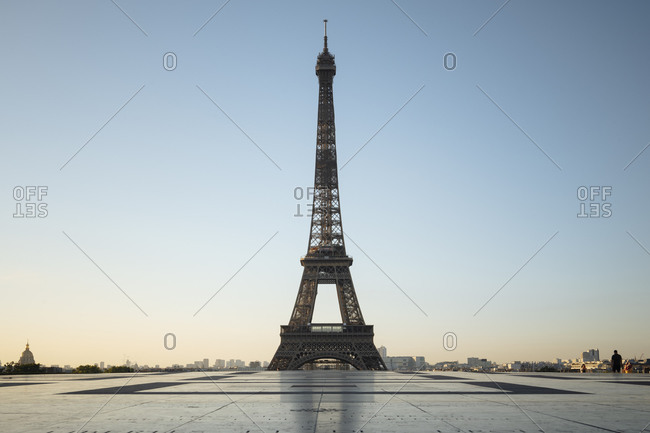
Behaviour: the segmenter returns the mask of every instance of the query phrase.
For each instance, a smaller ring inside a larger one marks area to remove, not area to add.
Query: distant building
[[[63,373],[63,369],[57,365],[52,365],[54,366],[46,367],[45,368],[45,373],[51,374],[62,373]]]
[[[203,367],[201,368],[205,369],[209,369],[210,365],[209,364],[209,360],[208,358],[204,358],[203,361]]]
[[[586,352],[582,352],[582,362],[595,362],[600,361],[599,350],[600,349],[590,349],[590,350]]]
[[[259,361],[251,361],[249,365],[250,368],[253,369],[260,369],[261,367],[261,362]]]
[[[386,367],[390,370],[414,370],[416,365],[415,361],[413,357],[407,356],[387,356],[384,360]]]
[[[591,361],[578,361],[572,363],[569,367],[571,371],[582,371],[582,367],[584,364],[586,372],[602,372],[611,371],[611,366],[609,362]]]
[[[470,369],[477,370],[482,370],[489,369],[493,367],[492,362],[487,360],[488,359],[482,358],[480,359],[476,357],[471,357],[467,358],[467,365]]]
[[[426,364],[425,357],[423,356],[416,356],[415,359],[416,370],[420,370],[424,368]]]
[[[214,368],[218,369],[222,369],[226,367],[226,361],[222,359],[216,359],[215,361]]]
[[[378,351],[382,359],[386,359],[387,355],[387,348],[384,346],[380,346],[378,349]]]
[[[459,367],[459,362],[457,361],[441,361],[443,362],[439,362],[432,366],[434,370],[457,370]]]
[[[25,349],[22,353],[21,358],[20,356],[19,363],[20,365],[35,364],[34,356],[33,355],[29,348],[29,343],[27,343]]]

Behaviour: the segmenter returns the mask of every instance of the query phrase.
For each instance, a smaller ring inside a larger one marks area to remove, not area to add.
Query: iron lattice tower
[[[300,261],[304,269],[295,305],[288,325],[281,327],[281,343],[269,366],[269,370],[296,370],[306,363],[325,358],[335,359],[348,363],[360,370],[386,370],[386,367],[373,342],[374,333],[372,325],[366,325],[362,315],[349,269],[353,261],[346,253],[340,209],[333,95],[333,78],[336,72],[334,57],[327,48],[327,20],[325,20],[324,49],[317,57],[316,72],[319,83],[318,115],[313,203],[310,234],[307,253]],[[342,322],[335,324],[312,324],[312,318],[319,284],[335,284]]]

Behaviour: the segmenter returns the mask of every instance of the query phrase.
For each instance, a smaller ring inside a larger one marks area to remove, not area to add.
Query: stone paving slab
[[[633,432],[650,431],[650,386],[650,375],[633,374],[495,374],[447,372],[401,374],[388,372],[328,371],[299,371],[295,372],[261,372],[253,374],[235,374],[223,372],[200,372],[169,374],[51,375],[0,377],[0,433],[100,433],[301,432],[317,433],[368,432]]]

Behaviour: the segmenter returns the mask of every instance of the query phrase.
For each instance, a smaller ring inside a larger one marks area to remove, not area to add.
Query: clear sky
[[[309,200],[299,194],[313,183],[317,105],[316,57],[322,48],[323,19],[328,19],[329,48],[336,55],[337,71],[334,83],[342,213],[348,253],[354,257],[352,275],[366,322],[375,326],[375,343],[387,347],[389,355],[423,355],[430,361],[459,360],[478,355],[498,362],[577,357],[588,348],[599,348],[603,357],[616,348],[625,357],[650,356],[650,331],[647,326],[650,271],[650,148],[650,50],[650,4],[646,1],[368,1],[364,2],[170,1],[4,1],[0,7],[0,240],[0,362],[17,361],[28,338],[38,363],[55,364],[109,363],[172,364],[219,358],[270,361],[278,345],[280,325],[288,323],[302,271],[298,258],[306,253],[310,219],[306,215]],[[340,321],[332,288],[324,285],[316,300],[315,321]],[[48,187],[42,201],[20,199],[25,186]],[[40,203],[48,216],[21,219],[13,215]],[[442,345],[445,332],[457,335],[457,349],[448,352]],[[578,199],[581,186],[610,195]],[[169,333],[176,335],[176,348],[167,350],[162,338]]]

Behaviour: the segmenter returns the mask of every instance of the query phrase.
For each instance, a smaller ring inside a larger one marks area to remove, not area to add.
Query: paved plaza
[[[545,373],[508,373],[496,374],[445,372],[404,373],[348,371],[208,372],[70,375],[0,376],[0,432],[96,433],[231,432],[311,432],[335,433],[350,432],[634,432],[650,431],[650,375]]]

